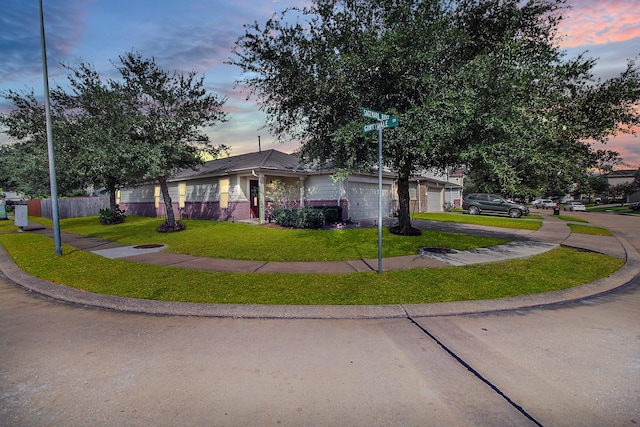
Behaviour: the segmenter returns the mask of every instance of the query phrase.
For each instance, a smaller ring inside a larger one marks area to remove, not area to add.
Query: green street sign
[[[399,121],[398,117],[394,116],[390,116],[390,118],[389,119],[385,121],[385,128],[397,127],[399,125]]]
[[[379,129],[380,124],[376,122],[375,123],[371,123],[363,125],[363,132],[365,133],[369,132],[376,131]]]
[[[384,120],[389,119],[390,115],[366,108],[362,108],[362,113],[363,117],[372,119],[377,120]]]
[[[363,132],[368,133],[366,132],[376,131],[380,128],[387,128],[396,127],[399,125],[399,121],[397,117],[393,116],[389,116],[387,119],[381,120],[377,122],[370,123],[363,125]]]

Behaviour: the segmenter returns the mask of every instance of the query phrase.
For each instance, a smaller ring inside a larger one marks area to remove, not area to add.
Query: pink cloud
[[[566,36],[561,44],[563,48],[568,48],[587,45],[595,45],[626,41],[640,36],[640,2],[636,0],[569,0],[568,3],[571,9],[565,13],[566,19],[560,22],[560,33]]]

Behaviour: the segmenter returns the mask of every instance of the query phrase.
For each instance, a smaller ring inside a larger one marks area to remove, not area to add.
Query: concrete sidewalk
[[[615,237],[572,235],[565,221],[549,216],[544,221],[542,227],[536,231],[498,228],[432,221],[415,221],[415,225],[421,229],[448,232],[452,232],[510,238],[515,240],[503,245],[466,251],[449,250],[445,253],[436,251],[424,250],[414,255],[389,258],[384,258],[382,262],[382,271],[422,268],[432,268],[478,264],[532,257],[556,248],[561,244],[602,253],[619,258],[626,257],[625,249]],[[167,246],[147,247],[150,245],[124,246],[109,241],[62,232],[62,242],[79,249],[85,250],[110,259],[123,259],[133,262],[210,271],[234,272],[269,273],[331,273],[338,274],[377,271],[378,259],[364,259],[334,262],[270,262],[198,257],[166,252]],[[33,225],[25,229],[38,233],[53,236],[53,230]]]

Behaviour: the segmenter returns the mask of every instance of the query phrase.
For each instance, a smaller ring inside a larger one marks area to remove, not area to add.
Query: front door
[[[251,214],[252,218],[259,218],[259,185],[258,180],[250,180],[250,204]]]

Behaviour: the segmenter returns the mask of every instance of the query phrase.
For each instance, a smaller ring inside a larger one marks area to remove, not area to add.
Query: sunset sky
[[[231,146],[233,155],[257,150],[259,134],[263,149],[274,148],[288,153],[297,148],[295,144],[273,144],[274,138],[263,127],[265,120],[254,100],[246,101],[245,95],[233,87],[240,70],[224,63],[230,55],[230,48],[243,31],[243,25],[254,21],[263,22],[276,12],[291,6],[303,6],[306,2],[302,0],[44,0],[50,86],[66,85],[66,74],[58,63],[74,64],[79,60],[93,64],[102,75],[116,77],[111,61],[118,61],[118,56],[135,49],[147,58],[153,56],[164,69],[188,71],[194,70],[205,75],[207,87],[213,92],[229,98],[225,105],[230,121],[214,129],[211,133],[213,141]],[[572,7],[560,28],[566,37],[562,45],[570,58],[586,51],[588,57],[599,58],[596,74],[604,79],[615,76],[625,69],[627,60],[637,58],[640,53],[640,0],[567,0]],[[0,91],[11,89],[34,90],[37,95],[43,94],[42,66],[39,27],[38,0],[3,0],[0,18]],[[640,167],[640,137],[621,135],[611,140],[607,147],[619,152],[629,167]],[[0,109],[7,109],[10,105],[0,98]],[[1,135],[0,143],[8,138]]]

